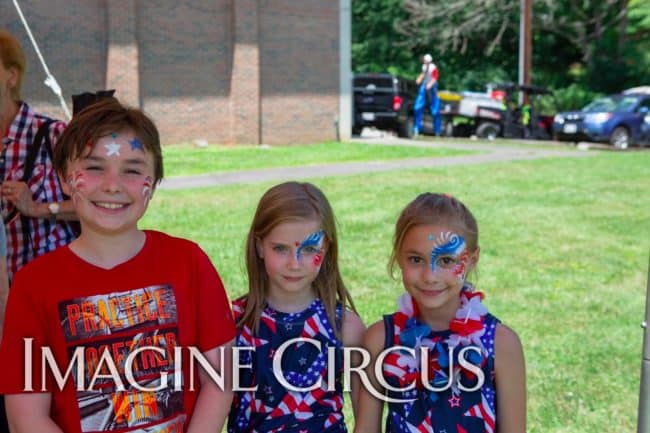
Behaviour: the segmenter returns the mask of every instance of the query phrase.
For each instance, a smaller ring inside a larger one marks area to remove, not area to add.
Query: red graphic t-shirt
[[[197,397],[199,368],[195,362],[194,391],[190,391],[189,346],[196,347],[201,353],[234,339],[235,331],[231,311],[221,280],[205,253],[195,243],[147,230],[145,246],[135,257],[109,270],[97,267],[82,260],[67,247],[62,247],[35,260],[18,273],[10,292],[0,358],[0,392],[4,394],[46,390],[52,394],[51,417],[66,433],[121,432],[183,432],[190,418]],[[45,361],[45,382],[41,378],[43,347],[52,351],[51,361]],[[53,360],[63,378],[68,367],[72,366],[64,384],[49,365]],[[175,348],[180,348],[181,359],[175,359]],[[25,356],[30,347],[32,355]]]

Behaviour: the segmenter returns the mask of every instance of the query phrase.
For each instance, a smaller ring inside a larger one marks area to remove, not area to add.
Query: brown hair
[[[22,98],[20,96],[23,78],[26,70],[26,62],[24,52],[18,40],[6,30],[0,28],[0,60],[2,61],[4,68],[8,69],[14,67],[18,72],[16,84],[11,90],[11,94],[14,101],[18,101]]]
[[[58,141],[54,151],[53,162],[55,169],[60,176],[65,179],[68,162],[82,158],[87,151],[87,143],[96,143],[100,138],[115,132],[130,130],[141,140],[145,149],[153,155],[154,163],[154,184],[158,183],[163,177],[163,169],[162,154],[158,130],[152,120],[141,111],[137,109],[124,106],[117,99],[110,97],[101,100],[88,106],[75,115]]]
[[[323,302],[328,316],[339,338],[340,332],[335,312],[337,301],[356,312],[353,301],[343,282],[338,265],[338,244],[334,214],[326,197],[317,187],[309,183],[287,182],[272,187],[262,196],[256,210],[246,242],[246,262],[249,284],[249,289],[244,312],[237,326],[246,325],[257,333],[259,329],[259,321],[264,306],[269,283],[263,260],[257,254],[256,241],[265,237],[279,224],[289,221],[319,219],[327,244],[327,250],[320,270],[313,284],[319,299]]]
[[[393,250],[388,265],[389,274],[394,278],[397,258],[405,236],[409,229],[415,226],[422,225],[444,224],[452,228],[464,237],[468,252],[472,253],[478,249],[478,228],[475,218],[462,202],[449,195],[427,192],[420,195],[406,206],[401,213],[396,223],[393,241]]]

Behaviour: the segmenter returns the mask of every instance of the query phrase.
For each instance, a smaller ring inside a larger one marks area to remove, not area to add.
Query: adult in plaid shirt
[[[19,269],[34,258],[71,242],[75,236],[74,228],[68,221],[76,219],[71,201],[64,196],[60,181],[52,167],[51,156],[44,144],[38,149],[31,174],[27,181],[23,181],[24,169],[28,152],[41,125],[50,119],[33,111],[20,97],[21,85],[26,65],[24,53],[18,41],[7,31],[0,29],[0,130],[3,134],[0,150],[0,179],[2,183],[0,191],[2,214],[5,220],[7,239],[7,267],[10,281]],[[65,127],[65,123],[55,120],[49,127],[47,134],[53,146]]]

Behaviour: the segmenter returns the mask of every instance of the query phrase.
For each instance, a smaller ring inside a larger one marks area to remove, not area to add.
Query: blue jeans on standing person
[[[419,88],[417,96],[414,105],[414,133],[419,134],[422,130],[422,124],[425,106],[428,99],[430,102],[430,110],[434,124],[434,132],[437,137],[441,134],[440,100],[437,93],[437,83],[429,90],[429,99],[427,96],[426,86],[423,83]]]

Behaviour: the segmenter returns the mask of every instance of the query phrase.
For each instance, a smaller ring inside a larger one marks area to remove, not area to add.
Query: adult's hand
[[[1,193],[3,199],[13,204],[21,214],[31,217],[38,217],[37,213],[36,204],[33,200],[31,191],[25,182],[8,180],[2,183]]]

